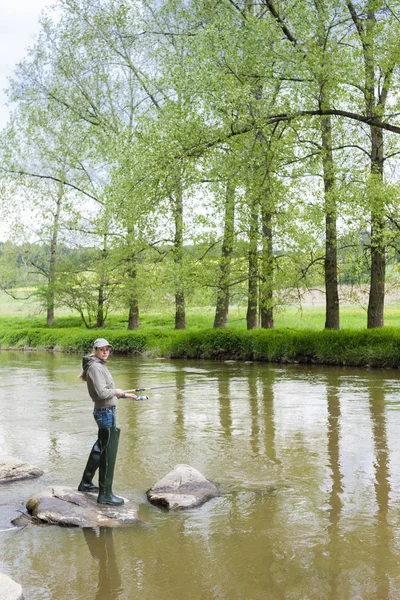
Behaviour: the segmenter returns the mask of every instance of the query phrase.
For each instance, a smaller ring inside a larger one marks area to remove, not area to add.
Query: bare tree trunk
[[[367,318],[367,328],[383,327],[384,323],[385,276],[386,267],[385,246],[384,236],[385,234],[385,226],[384,209],[381,199],[373,199],[373,203],[371,211],[371,269],[370,288]],[[371,171],[374,178],[374,187],[378,181],[383,183],[383,131],[375,127],[371,127],[372,141]]]
[[[60,185],[57,197],[56,206],[56,210],[54,216],[52,237],[50,245],[50,253],[46,300],[47,317],[46,318],[47,325],[52,325],[54,321],[55,290],[56,267],[57,257],[59,224],[62,201],[64,192],[62,184]]]
[[[325,263],[324,267],[326,300],[326,313],[325,328],[338,330],[340,326],[339,297],[338,288],[337,257],[337,214],[336,201],[334,191],[334,169],[332,147],[332,135],[331,116],[322,117],[322,158],[325,201]]]
[[[138,301],[137,280],[137,258],[136,254],[132,251],[129,258],[128,268],[127,272],[129,280],[129,305],[128,326],[128,330],[134,330],[139,328],[139,305]],[[131,231],[132,237],[133,239],[133,234]]]
[[[96,320],[96,328],[100,328],[104,327],[104,288],[103,284],[100,284],[98,291],[97,313]]]
[[[175,329],[186,329],[185,300],[183,281],[183,197],[181,184],[180,181],[176,188],[173,199],[173,213],[175,225],[174,250],[175,275],[176,279],[175,288],[175,305],[176,309],[175,316]]]
[[[230,278],[231,263],[233,250],[234,233],[235,195],[235,188],[228,180],[226,188],[225,202],[224,231],[220,262],[219,266],[220,272],[217,295],[216,308],[214,323],[214,328],[227,327],[228,325]]]
[[[105,319],[105,291],[107,283],[104,276],[104,272],[102,268],[100,283],[98,289],[97,309],[96,318],[96,328],[100,328],[104,327]],[[102,254],[101,261],[102,259],[102,264],[106,264],[108,258],[107,239],[106,233],[103,237],[103,248],[101,254]]]
[[[134,283],[133,289],[130,296],[129,303],[128,330],[134,330],[139,328],[139,314],[138,297],[135,284]],[[135,268],[131,268],[128,274],[132,281],[136,282],[137,272]]]
[[[257,309],[258,301],[258,217],[258,202],[253,200],[249,237],[248,270],[248,300],[246,320],[248,330],[257,328],[258,326]]]
[[[128,325],[128,330],[133,330],[138,329],[140,325],[139,318],[139,311],[137,295],[131,297],[130,302],[129,308]],[[136,273],[135,276],[136,278]]]
[[[267,191],[264,198],[264,202],[262,208],[262,239],[263,247],[262,266],[260,298],[260,306],[261,328],[269,329],[274,327],[273,302],[273,296],[274,284],[273,279],[274,267],[273,244],[272,217],[268,203],[269,195]]]

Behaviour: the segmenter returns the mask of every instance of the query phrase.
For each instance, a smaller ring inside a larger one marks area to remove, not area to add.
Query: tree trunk
[[[384,160],[383,137],[383,130],[371,125],[371,177],[372,185],[371,228],[371,267],[369,300],[367,314],[367,328],[383,327],[384,321],[385,275],[386,268],[385,249],[385,218],[384,203],[376,192],[377,188],[383,184],[383,164]],[[347,0],[350,13],[360,38],[360,42],[363,50],[364,66],[364,96],[367,116],[379,120],[384,113],[397,57],[391,57],[383,71],[377,63],[375,54],[376,40],[377,15],[378,5],[371,0],[366,3],[365,20],[359,18],[351,1]]]
[[[383,327],[384,323],[385,276],[386,267],[385,246],[384,238],[385,232],[385,223],[383,202],[378,196],[372,199],[371,218],[371,267],[370,288],[367,318],[367,328]],[[377,187],[377,183],[383,182],[383,130],[375,127],[371,127],[372,150],[371,157],[371,170],[373,178],[373,183],[375,190]]]
[[[268,203],[269,196],[268,191],[265,195],[262,210],[262,239],[263,243],[262,272],[261,279],[262,283],[260,293],[260,306],[261,328],[270,329],[274,327],[273,304],[273,291],[274,287],[273,282],[274,265],[273,244],[272,217]]]
[[[248,267],[248,301],[246,319],[248,330],[257,328],[258,326],[257,310],[258,290],[258,208],[258,204],[255,200],[252,207],[249,240]]]
[[[337,211],[335,193],[335,186],[334,167],[332,147],[332,121],[330,116],[326,116],[321,119],[322,158],[325,210],[325,252],[324,271],[326,307],[325,316],[325,329],[340,329],[340,324],[337,262]],[[320,102],[323,109],[331,108],[330,104],[329,91],[326,86],[327,82],[326,77],[327,64],[326,43],[329,33],[326,20],[327,16],[326,7],[324,3],[316,0],[315,5],[318,15],[317,37],[321,55],[323,75],[320,80]]]
[[[139,320],[139,311],[137,298],[132,298],[130,302],[129,310],[128,323],[128,330],[133,330],[138,329],[140,325]]]
[[[100,284],[98,291],[97,313],[96,320],[96,328],[100,328],[104,327],[104,288],[103,284]]]
[[[229,291],[231,264],[233,250],[234,230],[235,187],[228,181],[227,183],[225,201],[224,231],[219,268],[220,272],[217,295],[216,308],[214,323],[214,328],[228,327],[229,297]]]
[[[180,181],[176,188],[173,199],[173,212],[175,227],[174,245],[175,281],[175,305],[176,309],[175,316],[175,329],[186,329],[185,300],[183,281],[183,196]]]
[[[54,321],[55,289],[56,266],[57,258],[58,235],[60,214],[63,196],[63,187],[61,183],[59,187],[56,204],[56,209],[54,217],[52,237],[50,245],[50,253],[48,277],[47,285],[46,302],[47,315],[46,319],[47,325],[51,326]]]
[[[100,328],[104,327],[105,319],[105,292],[108,281],[104,273],[107,272],[107,266],[104,272],[103,266],[107,264],[108,257],[107,240],[107,234],[104,234],[103,239],[103,248],[101,252],[102,267],[100,275],[100,281],[98,289],[97,307],[96,320],[96,328]]]
[[[139,310],[137,289],[136,282],[137,277],[136,260],[136,256],[133,255],[131,258],[130,264],[128,272],[128,276],[131,281],[129,303],[128,330],[134,330],[139,328]]]
[[[326,233],[325,242],[325,262],[324,267],[326,302],[326,312],[325,329],[340,329],[340,323],[337,264],[337,212],[334,185],[334,170],[332,148],[332,137],[331,116],[322,117],[322,154],[325,206],[325,229]]]

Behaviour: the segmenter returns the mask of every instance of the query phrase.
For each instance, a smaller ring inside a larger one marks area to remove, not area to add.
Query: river
[[[0,356],[1,385],[0,453],[26,460],[45,470],[42,478],[4,485],[0,489],[0,570],[22,585],[26,600],[163,600],[398,599],[400,595],[400,384],[398,371],[253,363],[164,360],[111,357],[108,365],[119,388],[172,386],[150,392],[148,401],[120,400],[117,412],[121,438],[113,491],[139,503],[141,525],[118,529],[86,530],[48,526],[12,528],[10,520],[24,510],[28,497],[49,485],[77,486],[97,432],[85,384],[78,379],[80,356],[47,353],[2,352]],[[170,514],[148,504],[145,492],[178,463],[190,464],[219,486],[220,496],[199,508]]]

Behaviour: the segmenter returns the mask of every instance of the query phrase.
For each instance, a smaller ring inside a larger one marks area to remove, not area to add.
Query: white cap
[[[112,347],[110,348],[114,347],[105,339],[103,338],[99,338],[95,340],[93,344],[93,348],[103,348],[107,346]]]

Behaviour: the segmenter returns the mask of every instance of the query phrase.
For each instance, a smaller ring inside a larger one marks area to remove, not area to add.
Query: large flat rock
[[[182,464],[178,464],[162,479],[147,491],[148,500],[153,504],[168,508],[170,510],[177,510],[191,508],[198,506],[218,495],[217,487],[203,476],[198,470],[188,465]]]
[[[0,483],[6,483],[24,479],[33,478],[43,475],[43,471],[40,469],[28,463],[13,457],[4,455],[0,455]]]
[[[23,593],[21,585],[12,580],[11,578],[4,574],[0,573],[0,600],[23,600]]]
[[[79,492],[74,488],[58,486],[45,489],[31,497],[26,504],[27,509],[31,517],[31,522],[37,524],[46,524],[70,527],[118,527],[139,522],[138,513],[138,506],[135,502],[127,501],[121,506],[105,506],[97,503],[97,494]],[[13,520],[13,525],[20,525],[24,523],[24,518]]]

